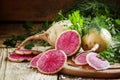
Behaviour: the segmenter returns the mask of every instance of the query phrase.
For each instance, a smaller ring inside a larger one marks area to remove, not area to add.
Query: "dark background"
[[[76,2],[79,1],[83,1],[81,0],[0,0],[0,21],[47,21],[45,20],[50,21],[52,20],[54,16],[56,16],[60,9],[61,10],[65,10],[70,7]],[[119,5],[120,1],[120,0],[101,0],[106,2],[109,3],[109,1],[112,5],[112,1],[113,1]]]
[[[0,21],[44,21],[48,20],[46,21],[51,21],[54,16],[56,16],[60,9],[61,10],[66,9],[72,5],[72,3],[73,5],[75,1],[78,1],[76,0],[0,0]]]

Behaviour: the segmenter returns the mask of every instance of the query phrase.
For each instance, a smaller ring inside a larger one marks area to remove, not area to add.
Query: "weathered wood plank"
[[[62,75],[59,75],[59,80],[95,80],[92,78],[85,78],[73,76],[65,75],[60,74]]]
[[[7,49],[3,48],[0,48],[0,80],[4,80],[5,76],[6,67],[7,61],[6,62],[7,52],[8,52]]]
[[[57,75],[58,74],[54,75],[46,75],[42,74],[38,71],[36,69],[32,69],[29,64],[29,62],[18,63],[12,62],[7,59],[7,55],[12,52],[13,52],[14,48],[0,48],[0,80],[120,80],[120,79],[102,79],[86,78],[78,77],[74,76],[70,76],[61,74]],[[50,47],[46,48],[41,47],[37,48],[34,48],[38,50],[43,50],[43,51],[49,48]]]
[[[46,75],[42,74],[38,71],[35,69],[30,68],[30,66],[28,62],[20,63],[11,62],[7,60],[6,59],[8,53],[13,51],[13,49],[9,48],[8,49],[2,48],[0,48],[1,53],[0,56],[0,61],[1,59],[0,63],[2,63],[0,69],[0,80],[57,80],[58,77],[56,73],[56,75]]]
[[[63,1],[59,0],[60,1],[56,0],[33,0],[35,1],[31,0],[10,0],[12,1],[6,0],[0,0],[0,12],[1,10],[0,17],[0,21],[51,21],[55,15],[56,16],[58,14],[59,10],[64,9],[71,6],[71,4],[73,4],[75,0],[61,0]],[[59,4],[60,2],[60,6]]]
[[[59,80],[120,80],[120,79],[101,79],[89,78],[85,78],[72,76],[64,75],[60,74],[62,75],[59,75]]]
[[[120,80],[120,79],[94,79],[97,80]]]

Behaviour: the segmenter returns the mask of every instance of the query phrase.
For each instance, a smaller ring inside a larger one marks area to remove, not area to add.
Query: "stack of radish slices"
[[[41,51],[33,50],[23,49],[19,49],[21,50],[16,50],[16,51],[8,55],[8,59],[12,61],[17,62],[29,61],[38,54],[42,52]]]

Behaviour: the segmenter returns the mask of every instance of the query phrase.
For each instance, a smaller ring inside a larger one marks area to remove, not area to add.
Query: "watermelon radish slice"
[[[37,63],[37,67],[40,72],[46,74],[54,74],[61,70],[66,62],[67,61],[67,57],[65,53],[61,50],[59,50],[51,49],[53,50],[49,50],[45,52],[44,53],[39,59]]]
[[[80,37],[78,33],[79,32],[77,32],[74,30],[69,30],[65,31],[62,33],[60,35],[57,39],[56,42],[56,49],[58,50],[62,50],[67,54],[65,55],[70,56],[76,53],[80,47],[81,41]]]
[[[33,57],[37,56],[35,54],[23,55],[18,54],[14,53],[12,53],[8,55],[8,59],[11,61],[17,62],[30,61]]]
[[[86,57],[88,53],[86,52],[82,52],[84,53],[81,53],[74,58],[74,60],[75,64],[80,65],[86,65],[87,64]]]
[[[20,55],[25,54],[37,54],[41,53],[41,51],[33,50],[23,49],[19,49],[21,50],[15,50],[16,55],[17,54],[22,54]]]
[[[86,60],[89,65],[90,66],[97,70],[103,70],[109,68],[110,66],[109,62],[105,60],[103,60],[98,57],[97,58],[98,54],[97,53],[91,52],[88,54],[87,53]]]
[[[33,58],[32,59],[30,62],[30,64],[33,68],[37,68],[37,62],[43,53],[41,53],[39,54]]]

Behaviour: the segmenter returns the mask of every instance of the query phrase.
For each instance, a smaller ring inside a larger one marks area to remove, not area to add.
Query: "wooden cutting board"
[[[86,77],[93,78],[108,79],[120,78],[120,64],[116,64],[112,65],[111,66],[109,69],[105,70],[98,71],[88,66],[89,65],[83,66],[75,66],[66,64],[62,70],[61,73],[64,74],[75,76]]]

